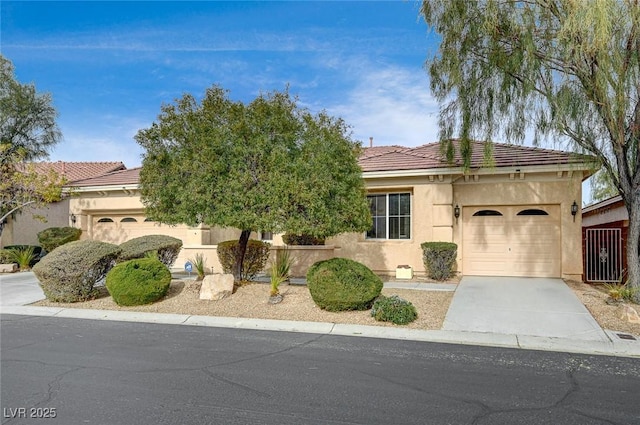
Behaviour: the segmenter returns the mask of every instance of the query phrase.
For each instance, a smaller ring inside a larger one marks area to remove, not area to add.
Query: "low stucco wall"
[[[309,267],[318,261],[329,259],[335,257],[336,247],[332,245],[325,245],[323,246],[287,246],[294,262],[291,268],[290,273],[292,277],[305,277]],[[184,268],[186,261],[193,261],[197,253],[204,256],[207,273],[222,273],[222,268],[217,253],[217,245],[184,245],[174,265],[174,268]],[[270,256],[265,270],[269,270],[271,261],[274,261],[279,252],[285,248],[284,246],[272,246]]]

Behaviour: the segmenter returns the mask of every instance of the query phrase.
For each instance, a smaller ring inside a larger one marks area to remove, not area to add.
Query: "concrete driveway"
[[[19,272],[11,274],[0,274],[0,306],[17,306],[29,304],[39,300],[46,299],[33,272]]]
[[[606,334],[573,292],[561,279],[547,278],[491,277],[464,276],[458,286],[444,322],[443,330],[482,332],[504,334],[550,337],[595,341],[608,341]]]

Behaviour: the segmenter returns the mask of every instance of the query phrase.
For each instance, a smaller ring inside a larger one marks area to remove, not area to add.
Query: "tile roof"
[[[139,184],[139,175],[141,167],[136,168],[126,169],[116,171],[96,177],[73,182],[71,186],[76,187],[99,186],[110,186]]]
[[[458,168],[462,166],[462,162],[457,146],[457,141],[453,141],[456,145],[456,153],[453,164],[448,163],[440,154],[440,143],[433,143],[411,148],[400,146],[379,146],[364,148],[359,160],[359,164],[364,172],[377,171],[393,171],[450,168]],[[496,168],[505,167],[564,164],[583,164],[591,159],[590,157],[562,151],[522,146],[493,143],[494,164]],[[89,178],[74,181],[70,186],[78,187],[135,185],[139,183],[139,175],[141,167],[129,169],[119,169]],[[484,142],[472,142],[472,151],[471,168],[480,168],[484,166]]]
[[[442,168],[455,168],[462,167],[463,163],[460,155],[458,141],[454,139],[455,152],[453,163],[450,163],[440,154],[440,143],[432,143],[412,148],[397,146],[384,146],[365,148],[359,159],[359,164],[364,172],[377,171],[393,171]],[[493,143],[493,166],[497,168],[504,167],[565,164],[581,164],[591,161],[591,157],[570,152],[524,146],[497,143]],[[471,169],[486,167],[484,156],[485,142],[473,141],[472,146]]]
[[[95,177],[126,168],[122,162],[77,162],[57,161],[55,162],[38,162],[32,163],[37,173],[45,174],[52,169],[60,175],[65,177],[69,183]]]

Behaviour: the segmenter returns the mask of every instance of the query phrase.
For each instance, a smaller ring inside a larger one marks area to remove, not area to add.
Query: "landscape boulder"
[[[16,263],[9,263],[7,264],[0,264],[0,273],[12,273],[17,271],[18,268]]]
[[[200,291],[199,299],[204,300],[220,300],[229,296],[233,293],[234,283],[234,276],[231,274],[214,274],[210,275],[206,275],[203,280]]]
[[[629,323],[640,324],[640,315],[637,310],[629,305],[624,304],[619,307],[618,312],[619,318]]]

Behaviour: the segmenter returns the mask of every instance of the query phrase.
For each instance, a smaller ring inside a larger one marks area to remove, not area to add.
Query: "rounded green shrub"
[[[386,321],[401,325],[407,324],[414,321],[417,317],[417,312],[415,307],[408,301],[403,299],[396,295],[388,297],[381,295],[375,300],[370,314],[378,321]]]
[[[172,266],[177,258],[183,244],[181,240],[167,235],[147,235],[128,240],[120,245],[121,251],[118,260],[119,262],[134,259],[143,258],[152,253],[156,253],[158,260],[162,262],[168,268]]]
[[[57,248],[44,257],[32,268],[47,299],[57,302],[74,302],[83,301],[92,297],[95,284],[102,280],[110,269],[114,266],[120,249],[117,245],[91,240],[83,240],[68,243]]]
[[[317,262],[310,267],[307,274],[307,284],[313,300],[320,308],[330,311],[357,310],[364,310],[369,309],[374,299],[379,296],[383,286],[382,280],[363,264],[344,258],[335,258]]]
[[[261,271],[265,268],[270,252],[271,244],[261,241],[251,239],[247,241],[247,246],[244,258],[241,275],[241,281],[248,280],[252,280]],[[231,240],[222,242],[217,245],[217,254],[224,273],[233,273],[236,256],[239,246],[239,240]]]
[[[49,252],[53,251],[54,249],[67,243],[79,240],[82,233],[81,229],[73,227],[50,227],[38,233],[37,235],[39,242],[43,249]]]
[[[282,236],[282,238],[284,243],[288,245],[300,245],[304,246],[325,245],[325,238],[319,238],[304,234],[300,235],[287,233]]]
[[[106,287],[115,302],[121,306],[129,306],[149,304],[165,296],[170,285],[171,279],[171,274],[167,266],[155,258],[141,258],[127,261],[118,264],[110,270],[106,277]]]
[[[429,277],[436,280],[440,281],[448,279],[454,276],[457,252],[457,246],[455,243],[443,242],[424,242],[421,246],[423,253],[423,260],[425,268]]]

